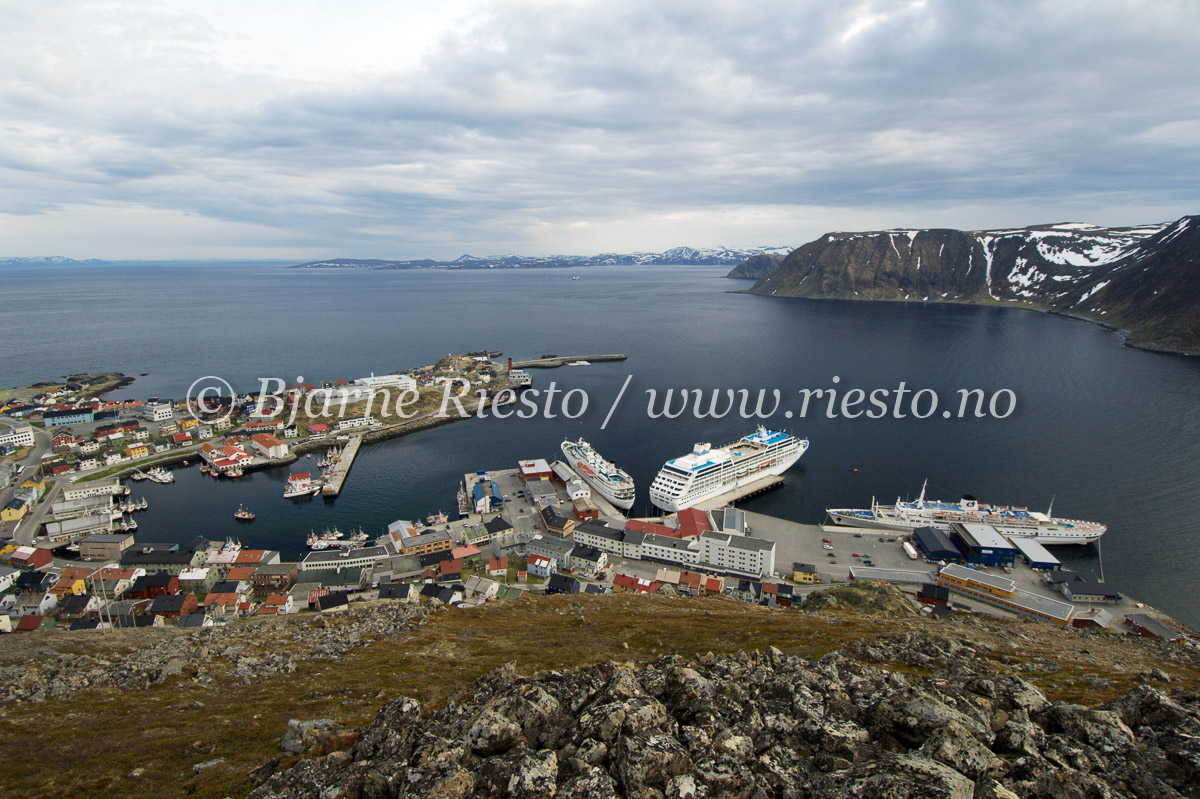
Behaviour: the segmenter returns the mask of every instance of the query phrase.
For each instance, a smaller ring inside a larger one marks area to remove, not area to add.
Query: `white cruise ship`
[[[630,475],[602,457],[588,442],[581,438],[576,441],[564,440],[561,445],[561,451],[571,469],[575,472],[593,489],[616,507],[626,511],[632,507],[635,497],[635,487]]]
[[[714,449],[707,443],[697,443],[691,453],[667,462],[658,473],[649,490],[650,499],[658,507],[669,512],[677,512],[751,483],[768,475],[780,475],[794,464],[807,450],[809,441],[781,431],[773,431],[760,426],[757,431],[721,448]]]
[[[993,506],[979,503],[974,497],[965,496],[957,504],[926,499],[924,486],[916,501],[905,502],[898,499],[894,505],[881,505],[873,500],[870,509],[827,509],[827,514],[836,524],[865,528],[910,532],[921,527],[931,527],[946,530],[954,523],[990,525],[1004,536],[1033,539],[1041,544],[1087,544],[1098,540],[1109,528],[1104,523],[1052,517],[1049,511],[1044,513],[1021,507]]]

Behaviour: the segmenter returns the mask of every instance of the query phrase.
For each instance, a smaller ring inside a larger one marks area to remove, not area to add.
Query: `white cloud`
[[[730,3],[334,2],[2,2],[6,24],[0,35],[0,212],[21,219],[20,238],[5,235],[0,254],[64,254],[79,257],[163,257],[175,230],[180,251],[206,242],[197,219],[234,234],[216,247],[262,253],[394,257],[453,256],[463,251],[588,252],[805,241],[829,229],[905,225],[981,227],[1077,218],[1100,223],[1137,223],[1196,211],[1199,87],[1181,67],[1197,48],[1200,12],[1192,4],[1091,3],[1084,9],[1049,3],[868,2],[854,6],[809,2]],[[120,208],[123,236],[107,236],[101,223]],[[159,220],[157,229],[140,230],[135,219]],[[1120,207],[1130,218],[1100,218]]]

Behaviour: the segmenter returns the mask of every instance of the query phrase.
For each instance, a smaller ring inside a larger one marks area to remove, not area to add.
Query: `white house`
[[[556,559],[542,555],[533,554],[528,557],[527,562],[527,570],[530,575],[546,578],[557,572],[557,563]]]
[[[173,409],[170,403],[161,403],[147,404],[143,407],[142,412],[143,418],[152,421],[159,422],[171,419],[173,415]]]

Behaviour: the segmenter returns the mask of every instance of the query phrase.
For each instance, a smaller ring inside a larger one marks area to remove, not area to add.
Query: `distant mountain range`
[[[740,264],[729,277],[759,276],[749,293],[797,297],[1019,305],[1092,320],[1124,331],[1131,345],[1200,355],[1200,216],[1187,216],[1170,223],[1108,229],[1080,223],[1041,225],[1016,229],[965,231],[942,229],[830,233],[793,251],[777,266],[760,277],[750,265]]]
[[[99,264],[107,262],[97,259],[78,260],[61,256],[43,256],[39,257],[0,257],[0,266],[5,265],[79,265]]]
[[[721,247],[696,249],[688,247],[677,247],[658,253],[602,254],[586,256],[571,255],[527,256],[512,254],[479,257],[471,255],[463,255],[451,261],[438,261],[429,259],[407,260],[391,260],[335,258],[295,265],[291,268],[321,269],[416,269],[425,268],[470,269],[563,268],[578,268],[607,265],[735,265],[756,255],[773,254],[781,257],[792,251],[792,247],[766,247],[743,249]]]

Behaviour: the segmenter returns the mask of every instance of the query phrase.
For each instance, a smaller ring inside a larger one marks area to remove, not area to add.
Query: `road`
[[[61,479],[53,478],[48,483],[46,496],[35,507],[34,512],[19,523],[7,522],[0,528],[0,535],[6,538],[14,538],[15,542],[21,545],[30,545],[33,541],[35,533],[55,494],[61,490]],[[14,478],[12,485],[0,492],[0,507],[5,505],[15,497],[21,483],[31,476],[39,473],[43,455],[51,450],[52,436],[48,431],[33,427],[35,443],[29,454],[20,462],[22,469]],[[0,416],[0,421],[10,425],[25,422],[23,420]]]

